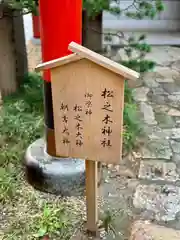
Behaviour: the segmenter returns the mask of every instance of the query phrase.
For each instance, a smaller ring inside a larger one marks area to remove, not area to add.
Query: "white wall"
[[[105,12],[104,15],[104,19],[103,23],[105,29],[120,29],[124,31],[130,31],[135,30],[142,31],[161,31],[176,31],[180,30],[180,0],[164,0],[165,10],[165,11],[158,16],[153,20],[136,20],[128,19],[126,16],[122,15],[122,16],[118,18],[110,14]],[[133,0],[121,0],[120,2],[120,6],[122,9],[126,8],[130,5],[132,4]]]

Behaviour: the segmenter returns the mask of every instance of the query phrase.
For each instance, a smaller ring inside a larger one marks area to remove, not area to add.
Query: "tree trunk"
[[[16,63],[16,81],[18,85],[19,86],[22,82],[24,76],[28,71],[28,64],[27,57],[26,46],[24,30],[24,26],[23,17],[19,11],[15,11],[17,12],[14,12],[13,25],[13,33],[15,49]]]
[[[0,62],[1,60],[0,67],[0,90],[2,97],[10,94],[16,91],[25,72],[27,72],[27,59],[26,55],[25,42],[23,24],[23,20],[19,13],[15,12],[6,5],[0,5],[0,16],[3,12],[3,16],[0,20]]]
[[[83,21],[83,29],[82,42],[83,46],[84,46],[96,52],[102,53],[102,12],[98,14],[95,18],[92,18],[88,17],[86,10],[83,10],[83,17],[82,15]]]
[[[5,16],[0,19],[0,62],[1,60],[0,69],[0,89],[2,96],[4,96],[16,91],[17,87],[16,78],[16,69],[15,52],[15,48],[12,37],[13,29],[12,12],[13,11],[4,6],[2,10],[5,14],[6,16],[7,14],[11,17]]]

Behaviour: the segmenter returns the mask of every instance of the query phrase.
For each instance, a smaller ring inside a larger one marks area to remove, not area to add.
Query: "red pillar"
[[[62,0],[64,1],[56,0],[39,0],[40,23],[40,27],[42,50],[42,58],[43,62],[55,59],[66,55],[70,53],[68,50],[68,46],[71,41],[81,43],[82,21],[82,0]],[[47,149],[47,153],[54,156],[56,155],[55,147],[54,132],[54,124],[52,102],[51,83],[50,72],[45,70],[44,75],[44,93],[45,115],[46,133]]]
[[[32,15],[32,19],[33,33],[33,37],[39,39],[40,37],[40,31],[39,20],[39,16],[37,15]]]

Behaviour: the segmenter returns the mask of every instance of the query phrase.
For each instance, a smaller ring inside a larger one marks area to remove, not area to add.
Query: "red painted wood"
[[[40,23],[40,27],[42,50],[42,58],[43,62],[49,61],[69,54],[68,47],[69,43],[72,41],[79,43],[81,43],[82,21],[82,0],[62,0],[64,1],[56,0],[39,0]],[[44,71],[44,80],[50,81],[50,75],[49,71]]]
[[[32,20],[33,32],[33,36],[34,38],[38,38],[39,40],[40,36],[40,25],[39,16],[32,15]]]

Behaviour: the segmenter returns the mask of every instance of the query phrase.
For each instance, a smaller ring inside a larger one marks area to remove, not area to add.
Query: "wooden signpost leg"
[[[98,191],[98,186],[97,188],[98,182],[98,175],[97,162],[86,160],[86,198],[87,216],[87,230],[95,234],[97,233],[98,213],[97,195]]]

